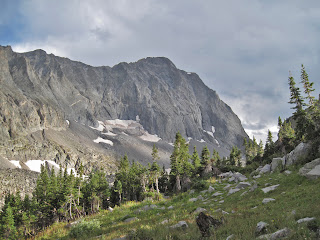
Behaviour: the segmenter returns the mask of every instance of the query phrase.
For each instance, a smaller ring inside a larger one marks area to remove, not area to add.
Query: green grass
[[[234,234],[233,239],[255,239],[255,229],[258,222],[263,221],[269,224],[267,233],[272,233],[287,226],[292,230],[289,239],[315,239],[315,232],[309,229],[320,228],[320,196],[319,191],[320,179],[311,181],[298,175],[295,169],[292,174],[288,175],[277,173],[265,175],[257,179],[258,189],[241,196],[243,192],[250,189],[244,189],[227,197],[227,191],[223,190],[228,182],[216,183],[210,182],[216,190],[222,192],[223,196],[212,197],[212,193],[201,194],[206,200],[202,201],[190,202],[190,198],[200,196],[199,191],[193,194],[183,193],[166,200],[155,202],[144,202],[140,203],[130,202],[120,207],[115,208],[113,212],[104,211],[94,216],[87,217],[85,220],[92,228],[82,235],[79,227],[67,228],[67,224],[63,223],[55,224],[40,234],[34,239],[72,239],[72,235],[79,239],[113,239],[129,235],[134,239],[201,239],[201,235],[195,222],[196,214],[192,213],[198,206],[207,209],[209,214],[216,218],[224,217],[224,224],[213,232],[209,239],[226,239],[229,235]],[[181,230],[168,228],[182,220],[187,221],[189,228]],[[276,190],[265,194],[261,190],[267,184],[281,184]],[[165,206],[166,210],[154,209],[138,212],[141,206],[155,204],[159,207]],[[310,223],[296,224],[297,220],[305,217],[316,217],[316,221]],[[131,217],[136,217],[140,220],[127,223],[122,220]],[[263,198],[273,198],[277,200],[266,204],[262,204]],[[226,211],[229,215],[224,215],[218,209]],[[160,223],[166,219],[170,221],[165,224]],[[170,206],[174,206],[170,211],[166,208]],[[90,225],[90,221],[97,223]],[[224,203],[218,203],[223,199]],[[76,231],[76,235],[71,234]],[[252,182],[253,178],[248,180]]]

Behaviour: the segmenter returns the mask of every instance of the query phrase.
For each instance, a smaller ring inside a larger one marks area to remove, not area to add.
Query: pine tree
[[[5,209],[5,211],[2,218],[2,224],[1,232],[4,238],[7,239],[17,239],[17,230],[15,224],[13,211],[10,205]]]
[[[200,173],[199,172],[199,170],[201,166],[199,155],[197,151],[196,146],[194,146],[194,150],[192,155],[191,158],[193,166],[194,172],[196,174]]]
[[[303,109],[305,105],[303,97],[301,95],[300,89],[297,87],[293,77],[290,75],[288,80],[289,84],[290,94],[290,99],[289,103],[295,105],[291,108],[295,109],[295,112],[293,114],[294,119],[297,121],[296,131],[298,140],[302,140],[306,131],[306,124],[308,121],[305,110]]]
[[[157,161],[160,160],[159,153],[158,154],[158,149],[155,145],[154,143],[153,146],[152,152],[151,156],[152,154],[152,159],[153,161]]]
[[[204,169],[209,163],[210,165],[210,152],[207,146],[206,146],[202,149],[201,156],[201,165]]]

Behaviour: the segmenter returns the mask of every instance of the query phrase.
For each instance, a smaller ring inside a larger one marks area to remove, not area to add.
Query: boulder
[[[228,240],[229,240],[233,238],[234,236],[234,234],[233,234],[229,236],[225,239]]]
[[[308,154],[312,146],[310,143],[300,143],[295,149],[285,156],[285,165],[291,165],[295,163],[299,160],[305,158]]]
[[[306,222],[309,222],[314,220],[317,218],[313,217],[310,218],[308,217],[305,218],[297,220],[297,222],[298,224]]]
[[[222,223],[222,221],[217,219],[214,219],[213,217],[202,212],[200,212],[196,219],[196,222],[203,237],[208,237],[211,235],[210,232],[210,228],[212,227],[216,228],[220,226]]]
[[[284,157],[282,158],[273,158],[272,162],[271,163],[271,171],[273,172],[277,169],[283,166],[284,166],[285,162],[285,158]]]
[[[253,176],[254,179],[257,179],[261,177],[260,173],[259,175]]]
[[[217,192],[211,195],[214,197],[221,195],[223,194],[221,192]]]
[[[188,226],[188,224],[184,221],[180,221],[176,224],[169,227],[173,229],[180,228],[187,228]]]
[[[210,193],[215,191],[215,189],[211,186],[209,186],[208,191]]]
[[[289,230],[291,229],[285,228],[280,230],[279,230],[271,234],[269,234],[263,235],[257,238],[258,239],[262,239],[273,240],[285,238],[289,235],[291,231]]]
[[[164,220],[160,223],[162,224],[166,224],[170,221],[167,219],[165,220]]]
[[[266,164],[260,171],[259,173],[262,174],[269,173],[271,170],[271,165],[270,164]]]
[[[256,234],[258,235],[264,232],[266,232],[266,228],[269,224],[266,223],[262,221],[258,223],[256,227]]]
[[[271,201],[275,201],[275,199],[271,198],[264,198],[262,202],[263,203],[265,204],[271,202]]]
[[[233,188],[229,190],[228,195],[230,195],[239,191],[241,190],[238,188]]]
[[[236,189],[243,189],[251,186],[251,184],[247,182],[240,182],[236,187]]]
[[[206,212],[207,210],[203,208],[199,207],[193,212],[196,214],[203,212]]]
[[[306,164],[299,170],[299,174],[303,176],[305,176],[310,179],[315,179],[319,177],[320,177],[320,158],[318,158]]]
[[[126,223],[138,220],[140,220],[136,217],[130,217],[132,218],[128,218],[123,221],[126,222]]]
[[[276,189],[279,185],[278,183],[277,185],[275,185],[261,189],[264,193],[267,193]]]

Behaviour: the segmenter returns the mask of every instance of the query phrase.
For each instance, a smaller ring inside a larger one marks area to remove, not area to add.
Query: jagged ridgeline
[[[144,164],[151,162],[151,151],[154,143],[159,150],[159,164],[169,166],[169,158],[173,148],[172,144],[178,131],[189,142],[191,149],[195,145],[201,149],[206,144],[210,150],[215,149],[223,156],[228,156],[232,146],[242,146],[243,138],[247,136],[238,118],[229,107],[219,97],[216,92],[208,88],[196,73],[190,73],[177,69],[169,59],[163,57],[142,59],[133,63],[121,63],[113,67],[94,67],[78,62],[52,55],[40,50],[24,53],[14,53],[10,46],[0,48],[0,156],[10,160],[20,160],[20,166],[32,159],[51,160],[58,164],[74,169],[82,162],[86,171],[102,167],[108,172],[115,172],[118,158],[127,153],[130,159],[134,159]]]

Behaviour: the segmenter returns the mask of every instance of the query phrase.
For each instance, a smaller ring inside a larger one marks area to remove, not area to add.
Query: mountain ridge
[[[84,63],[48,54],[42,50],[36,50],[24,53],[16,53],[9,47],[0,47],[0,68],[2,72],[0,80],[2,86],[2,92],[0,97],[3,101],[2,113],[1,142],[29,135],[37,131],[45,131],[49,128],[56,131],[72,131],[65,120],[88,127],[98,127],[98,121],[117,119],[132,120],[138,118],[140,123],[147,132],[158,135],[165,143],[173,142],[176,132],[180,132],[183,136],[191,141],[190,145],[204,146],[204,142],[212,148],[216,148],[221,154],[226,156],[233,145],[242,146],[243,137],[248,137],[243,128],[240,121],[229,106],[223,102],[215,91],[207,87],[196,73],[189,73],[176,68],[173,62],[165,57],[149,57],[130,63],[122,62],[111,67],[107,66],[93,67]],[[170,147],[165,147],[166,157],[170,152]],[[5,116],[9,112],[13,113],[15,117]],[[114,150],[111,155],[119,155]],[[120,151],[120,155],[127,151]],[[6,153],[1,154],[6,157]]]

